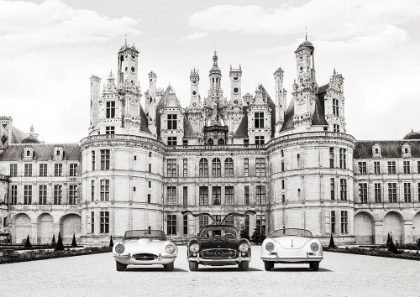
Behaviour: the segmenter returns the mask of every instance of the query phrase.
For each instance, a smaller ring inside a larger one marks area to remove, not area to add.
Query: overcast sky
[[[285,72],[285,86],[290,103],[293,80],[296,76],[294,51],[305,38],[305,27],[308,27],[308,39],[315,45],[315,62],[317,82],[322,85],[328,82],[334,68],[345,77],[345,113],[348,133],[360,140],[388,140],[401,139],[412,129],[420,131],[420,0],[368,0],[254,1],[195,1],[64,0],[0,1],[0,115],[12,116],[14,126],[27,133],[32,123],[41,140],[50,143],[77,142],[88,134],[90,97],[90,77],[93,73],[105,80],[111,69],[116,73],[118,49],[124,44],[124,35],[139,48],[139,78],[143,93],[148,88],[147,75],[152,69],[157,75],[157,85],[163,89],[170,83],[174,88],[184,108],[189,104],[190,94],[189,74],[192,68],[198,68],[200,75],[200,94],[203,99],[209,87],[208,72],[211,68],[213,51],[217,50],[225,95],[229,97],[229,66],[242,67],[242,95],[249,91],[253,95],[257,85],[262,83],[274,99],[274,71],[280,66]]]

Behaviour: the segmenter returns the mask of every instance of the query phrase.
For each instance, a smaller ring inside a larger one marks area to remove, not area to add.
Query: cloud
[[[200,39],[204,37],[209,33],[206,32],[195,32],[188,35],[189,36],[181,37],[179,40],[178,38],[178,42],[181,42],[185,40],[190,41],[194,41]]]
[[[47,0],[38,5],[33,3],[18,1],[0,1],[0,9],[2,12],[2,25],[0,29],[0,40],[2,44],[2,51],[30,51],[33,49],[58,46],[63,45],[69,45],[92,42],[104,42],[116,36],[120,36],[126,33],[132,36],[137,36],[141,33],[132,27],[138,24],[139,20],[126,17],[118,18],[111,18],[86,9],[80,10],[75,9],[58,0]]]

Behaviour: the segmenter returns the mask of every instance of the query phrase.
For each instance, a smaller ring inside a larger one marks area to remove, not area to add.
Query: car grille
[[[157,256],[153,254],[148,254],[144,253],[142,254],[136,254],[131,257],[135,258],[137,260],[145,261],[149,261],[157,259]]]
[[[202,251],[202,254],[203,258],[209,258],[216,259],[221,258],[219,259],[226,258],[234,258],[236,255],[236,251],[232,249],[224,248],[215,248],[213,249],[207,249]]]

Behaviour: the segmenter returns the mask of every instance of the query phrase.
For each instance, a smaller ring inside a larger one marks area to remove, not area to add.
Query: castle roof
[[[406,141],[402,140],[403,141],[357,141],[353,153],[354,158],[357,159],[368,158],[372,158],[372,147],[376,144],[380,146],[381,152],[381,156],[384,158],[402,158],[402,146],[409,143],[411,151],[411,156],[416,158],[420,157],[420,140],[410,140]]]
[[[420,139],[420,134],[419,132],[415,132],[412,130],[411,132],[406,135],[405,135],[403,139],[405,140],[416,139]]]
[[[77,143],[69,144],[47,144],[43,143],[37,144],[32,142],[29,147],[33,147],[34,151],[34,155],[38,161],[46,161],[50,160],[54,158],[54,147],[63,147],[64,151],[64,159],[70,160],[81,161],[81,152],[80,147]],[[11,144],[0,156],[0,161],[18,161],[23,155],[23,149],[29,145],[25,144]]]
[[[313,44],[309,41],[305,40],[305,41],[301,43],[295,52],[295,53],[305,48],[309,49],[311,52],[315,49],[314,48]]]

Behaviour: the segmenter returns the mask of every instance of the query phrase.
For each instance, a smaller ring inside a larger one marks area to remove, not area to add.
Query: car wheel
[[[319,263],[321,262],[310,262],[310,268],[314,271],[318,271],[319,269]]]
[[[249,267],[249,262],[241,262],[240,264],[239,262],[239,266],[238,264],[240,270],[244,271],[248,271]]]
[[[170,262],[172,263],[166,264],[165,263],[164,268],[168,271],[173,271],[174,269],[174,262]]]
[[[119,271],[124,271],[126,269],[127,265],[125,264],[119,263],[121,262],[116,261],[116,270]]]
[[[198,270],[198,263],[196,262],[189,262],[189,267],[190,271],[194,271]]]
[[[264,267],[266,271],[269,271],[273,269],[274,267],[274,263],[270,261],[265,261],[264,263]]]

